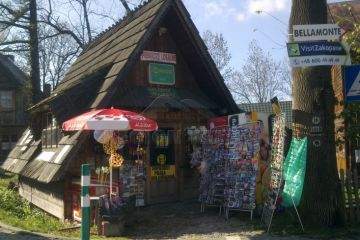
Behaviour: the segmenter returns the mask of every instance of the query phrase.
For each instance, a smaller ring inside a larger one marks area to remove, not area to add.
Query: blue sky
[[[191,17],[199,31],[201,33],[208,29],[217,33],[222,33],[227,42],[232,54],[231,66],[238,70],[245,63],[248,53],[248,45],[253,39],[257,40],[259,44],[265,51],[270,53],[275,60],[282,60],[287,57],[287,54],[285,45],[287,40],[288,22],[291,6],[291,0],[183,0],[184,3],[191,15]],[[339,0],[328,0],[328,3],[333,2],[342,2]],[[258,10],[264,11],[259,14],[255,12]]]

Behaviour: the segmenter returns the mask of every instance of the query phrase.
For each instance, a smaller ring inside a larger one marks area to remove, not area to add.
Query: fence
[[[359,181],[357,169],[356,168],[354,169],[349,169],[345,175],[343,170],[340,170],[341,189],[343,198],[343,201],[345,205],[345,217],[348,223],[349,222],[360,222],[360,210],[359,187]]]

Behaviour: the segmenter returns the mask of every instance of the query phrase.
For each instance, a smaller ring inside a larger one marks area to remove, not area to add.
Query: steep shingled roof
[[[129,69],[133,61],[139,57],[144,45],[150,37],[158,28],[165,15],[168,13],[170,8],[174,9],[187,33],[189,42],[201,50],[197,51],[203,59],[202,64],[207,64],[208,66],[203,68],[209,76],[214,91],[222,91],[223,100],[217,100],[225,102],[229,109],[233,112],[237,111],[237,107],[224,83],[222,78],[210,56],[198,32],[181,0],[150,0],[141,7],[104,32],[92,42],[87,47],[75,62],[65,76],[65,77],[50,97],[31,108],[35,109],[42,104],[46,104],[57,98],[71,89],[79,85],[86,85],[89,77],[97,73],[101,70],[106,69],[104,78],[97,91],[94,99],[88,108],[96,108],[107,107],[104,101],[112,96],[114,83],[123,77]]]
[[[16,66],[14,62],[10,59],[11,57],[1,54],[0,55],[0,81],[4,80],[5,81],[9,82],[9,79],[14,80],[17,82],[13,82],[14,86],[22,86],[26,85],[27,81],[27,77],[25,73],[18,67]]]

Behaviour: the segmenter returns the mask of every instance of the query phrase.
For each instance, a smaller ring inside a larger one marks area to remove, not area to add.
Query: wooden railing
[[[349,222],[360,222],[360,210],[359,187],[359,181],[357,169],[353,169],[349,169],[345,175],[344,170],[340,170],[341,190],[342,192],[343,200],[345,207],[345,217],[348,223]]]

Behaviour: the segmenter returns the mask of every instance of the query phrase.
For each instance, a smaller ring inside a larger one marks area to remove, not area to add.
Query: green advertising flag
[[[285,184],[284,189],[282,194],[283,198],[282,205],[286,207],[292,206],[294,200],[294,204],[297,206],[299,205],[302,193],[306,168],[307,148],[307,137],[299,140],[295,138],[292,138],[291,145],[287,156],[286,157],[284,165],[284,176]]]

